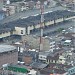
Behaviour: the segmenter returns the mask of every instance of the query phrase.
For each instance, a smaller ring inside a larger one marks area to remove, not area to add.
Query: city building
[[[6,12],[6,16],[9,16],[15,13],[16,11],[16,7],[13,5],[12,5],[8,4],[10,5],[6,5],[1,9]]]
[[[47,56],[48,56],[50,52],[39,52],[39,58],[38,59],[43,62],[46,62],[47,58]]]
[[[50,64],[48,63],[58,63],[59,57],[59,55],[48,55],[46,62],[46,63]]]
[[[28,51],[19,52],[18,55],[18,60],[25,63],[25,65],[29,65],[33,62],[37,62],[38,60],[38,52],[34,51],[31,51],[27,50]]]
[[[2,25],[1,23],[0,27],[1,25],[1,30],[5,28],[6,30],[7,28],[7,27],[12,30],[9,32],[12,33],[8,36],[13,35],[20,35],[20,36],[24,35],[28,35],[32,33],[34,33],[34,31],[37,31],[40,27],[40,15],[36,15],[38,16],[32,16],[24,18],[26,17],[24,17],[12,22],[6,23]],[[75,13],[70,11],[64,10],[59,10],[61,11],[57,10],[59,11],[49,12],[44,15],[45,16],[44,25],[43,23],[44,28],[49,27],[47,26],[55,25],[61,22],[65,21],[70,20],[75,17]],[[2,39],[3,38],[4,38],[2,35],[3,33],[0,34]],[[6,32],[7,31],[3,32],[6,33]],[[4,36],[7,37],[7,36],[8,35]]]
[[[60,64],[56,64],[50,63],[52,64],[48,65],[48,68],[41,69],[40,72],[41,75],[43,74],[44,75],[74,75],[75,73],[75,69],[74,71],[75,67],[75,66],[68,65]]]
[[[16,47],[9,45],[0,45],[0,68],[5,64],[13,64],[11,63],[16,64],[17,64],[18,58],[18,52],[16,48]]]

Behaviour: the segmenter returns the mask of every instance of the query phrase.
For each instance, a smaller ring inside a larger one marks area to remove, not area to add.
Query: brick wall
[[[25,64],[30,64],[32,61],[32,57],[28,56],[24,56],[23,58],[23,62],[25,62]]]
[[[18,60],[18,52],[11,52],[9,53],[4,53],[0,54],[0,67],[4,64],[11,63],[16,64]]]

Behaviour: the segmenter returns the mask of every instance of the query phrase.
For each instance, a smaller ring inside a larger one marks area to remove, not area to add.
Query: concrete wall
[[[9,6],[10,13],[9,11],[10,15],[11,15],[15,13],[16,9],[16,7],[14,6]]]
[[[27,29],[27,34],[30,34],[30,30],[32,29],[29,25]]]
[[[0,38],[3,38],[11,35],[11,33],[10,32],[6,32],[1,34],[0,33]]]
[[[39,55],[39,60],[43,60],[46,61],[47,56],[43,55]]]
[[[72,17],[64,18],[64,20],[69,20],[75,18],[75,16]]]
[[[34,26],[32,25],[30,26],[28,26],[27,29],[27,34],[30,34],[30,30],[33,30],[34,28]]]
[[[47,26],[54,24],[54,20],[50,21],[49,21],[44,24]]]
[[[61,18],[56,20],[55,19],[55,23],[63,22],[63,18]]]
[[[36,30],[38,28],[40,28],[40,24],[39,24],[35,25]]]
[[[15,27],[15,32],[14,30],[13,34],[20,35],[25,35],[26,33],[26,28],[22,27]]]

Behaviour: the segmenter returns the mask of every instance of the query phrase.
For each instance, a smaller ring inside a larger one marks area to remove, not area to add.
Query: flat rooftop
[[[0,45],[0,53],[12,51],[13,51],[17,48],[15,46],[7,45]]]

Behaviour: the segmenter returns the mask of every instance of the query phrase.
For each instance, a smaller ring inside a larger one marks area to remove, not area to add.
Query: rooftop
[[[3,25],[0,26],[3,28],[11,28],[11,29],[15,27],[16,26],[21,27],[19,26],[25,27],[33,25],[36,25],[40,23],[41,15],[40,14],[36,16],[32,16],[25,18],[21,19],[21,18],[15,21],[3,24]],[[75,13],[70,11],[64,10],[59,10],[51,12],[45,14],[44,16],[45,18],[45,22],[47,22],[51,20],[57,19],[70,16],[75,16]]]
[[[67,72],[70,68],[73,68],[73,66],[69,65],[60,64],[50,63],[48,66],[48,68],[45,68],[39,71],[41,72],[39,73],[47,75],[55,73],[58,74],[63,74]]]
[[[48,64],[41,63],[35,62],[31,64],[32,68],[39,69],[41,69],[45,68]]]
[[[16,47],[9,45],[0,45],[0,53],[11,51],[15,50],[16,48]]]
[[[11,30],[11,28],[2,28],[4,29],[0,29],[0,34],[3,33],[12,31]]]
[[[63,74],[67,72],[65,70],[55,69],[44,69],[40,71],[41,74],[50,75],[48,74],[53,74],[55,72],[57,74]],[[54,72],[53,73],[53,71],[54,71]]]
[[[39,52],[39,55],[42,55],[47,56],[52,52]]]
[[[0,14],[6,13],[2,10],[0,10]]]

